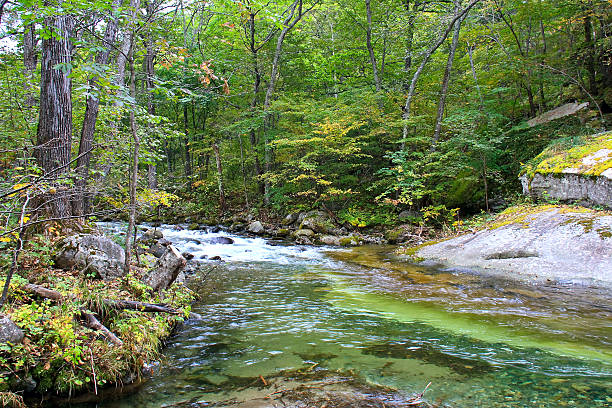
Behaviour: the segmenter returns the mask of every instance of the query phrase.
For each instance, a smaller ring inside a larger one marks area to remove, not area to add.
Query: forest
[[[524,196],[519,176],[542,161],[542,150],[551,153],[579,147],[609,129],[612,116],[612,3],[609,0],[0,0],[0,258],[4,280],[0,307],[15,301],[15,296],[40,296],[56,300],[67,294],[50,293],[29,284],[22,270],[36,271],[50,261],[51,242],[69,235],[66,231],[88,232],[92,222],[121,220],[129,223],[120,243],[125,249],[125,273],[133,272],[132,257],[140,255],[133,245],[141,222],[200,226],[236,224],[236,218],[279,223],[285,216],[319,209],[330,216],[336,224],[358,233],[395,228],[401,221],[434,231],[457,231],[467,218],[496,212],[532,200]],[[113,303],[123,289],[142,293],[140,283],[124,283],[130,288],[85,284],[89,297],[98,289],[107,297],[89,305],[94,313],[75,305],[75,312],[92,328],[106,315],[91,305]],[[71,392],[89,381],[76,374],[82,356],[60,357],[71,364],[71,374],[48,388]],[[167,305],[173,318],[188,309],[192,296],[179,291]],[[577,111],[553,120],[545,119],[550,111],[568,104],[581,105]],[[168,298],[143,295],[138,300],[149,305]],[[10,363],[15,371],[41,362]],[[109,367],[107,381],[126,367]],[[129,339],[129,327],[110,324]],[[144,334],[155,318],[142,317]],[[159,349],[152,342],[143,353]]]
[[[50,218],[98,215],[114,210],[151,214],[181,199],[179,213],[213,219],[227,213],[254,209],[280,213],[326,206],[342,219],[360,226],[383,224],[403,209],[429,210],[443,219],[454,207],[468,215],[516,197],[520,167],[551,143],[578,145],[580,137],[606,129],[605,114],[610,113],[611,72],[610,3],[604,0],[536,1],[386,1],[376,2],[298,1],[130,2],[18,2],[2,1],[2,132],[3,136],[2,187],[7,194],[15,190],[54,193],[40,204]],[[525,121],[564,103],[589,102],[587,115],[530,129]],[[23,207],[23,195],[3,194],[4,215]]]

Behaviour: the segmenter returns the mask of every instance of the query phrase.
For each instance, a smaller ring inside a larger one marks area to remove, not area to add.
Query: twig
[[[93,380],[95,395],[98,395],[97,384],[96,374],[95,369],[93,355],[91,348],[89,349],[90,353],[90,357],[91,365],[92,370]]]

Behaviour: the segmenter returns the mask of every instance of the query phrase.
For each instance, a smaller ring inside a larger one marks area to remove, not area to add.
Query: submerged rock
[[[233,244],[234,242],[234,240],[228,237],[215,237],[208,239],[207,242],[213,244],[225,244],[223,245]]]
[[[18,344],[22,342],[24,338],[24,333],[8,316],[4,315],[0,315],[0,344],[8,342],[12,344]]]
[[[76,267],[83,270],[84,274],[108,280],[125,276],[124,263],[125,265],[125,256],[124,249],[109,238],[104,236],[94,235],[75,235],[66,238],[60,242],[58,251],[55,257],[55,266],[62,269],[69,269]]]
[[[436,243],[428,243],[408,251],[414,257],[439,261],[451,265],[478,269],[487,273],[531,281],[543,281],[550,280],[579,283],[596,281],[608,285],[612,285],[612,215],[607,215],[586,209],[554,206],[543,206],[539,207],[512,207],[500,214],[496,221],[483,230]]]

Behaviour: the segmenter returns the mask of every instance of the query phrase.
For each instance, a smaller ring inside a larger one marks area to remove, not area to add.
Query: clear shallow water
[[[609,292],[589,288],[559,287],[537,288],[456,271],[414,266],[393,257],[392,248],[365,247],[348,250],[342,249],[271,245],[263,239],[238,237],[223,233],[213,234],[164,228],[164,236],[197,257],[218,255],[224,260],[210,275],[201,301],[193,309],[205,318],[186,322],[180,333],[169,341],[161,371],[134,393],[96,404],[101,407],[240,406],[277,406],[269,399],[261,399],[277,390],[275,382],[292,376],[296,372],[321,373],[321,377],[348,376],[368,384],[392,387],[407,395],[420,391],[431,381],[426,397],[430,402],[441,401],[453,407],[612,407],[612,306]],[[210,244],[210,238],[228,235],[236,242],[232,245]]]

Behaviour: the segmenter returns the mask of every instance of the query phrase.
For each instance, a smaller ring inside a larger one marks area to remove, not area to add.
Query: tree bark
[[[73,202],[73,213],[76,215],[82,215],[89,212],[90,202],[89,198],[85,191],[88,180],[92,154],[93,144],[97,119],[99,112],[99,97],[92,96],[88,96],[86,100],[86,107],[83,120],[79,148],[79,155],[77,160],[75,185],[76,189],[75,198]],[[121,0],[114,0],[112,4],[112,13],[107,23],[103,39],[103,45],[104,49],[98,52],[95,59],[96,64],[100,65],[104,65],[108,64],[112,48],[116,40],[118,28],[118,22],[115,14],[121,4]],[[88,85],[91,87],[96,87],[99,79],[96,75],[88,79]]]
[[[151,30],[148,30],[145,45],[146,53],[144,59],[145,82],[147,91],[147,110],[150,115],[155,115],[156,113],[155,105],[153,101],[153,96],[152,91],[154,87],[154,75],[155,77],[154,65],[157,52],[154,45]],[[157,189],[157,169],[155,164],[148,164],[147,169],[147,185],[149,189]],[[149,0],[147,3],[147,15],[150,19],[155,12],[156,4],[153,0]]]
[[[131,269],[131,258],[133,246],[132,238],[135,234],[136,212],[136,193],[138,178],[139,155],[140,139],[138,134],[135,116],[135,106],[132,106],[129,116],[130,128],[133,141],[133,146],[132,165],[130,183],[130,197],[128,229],[126,233],[125,250],[125,268],[127,274]],[[130,91],[130,95],[134,100],[136,95],[134,57],[134,33],[131,34],[130,47],[128,57],[130,69],[130,82],[129,87]]]
[[[368,51],[371,65],[372,65],[374,81],[377,92],[380,92],[382,88],[380,79],[378,73],[378,69],[375,55],[372,43],[372,16],[370,0],[365,0],[366,12],[367,19],[366,34],[366,44]]]
[[[459,38],[461,26],[463,19],[463,17],[455,22],[455,28],[454,30],[448,57],[443,77],[442,86],[439,99],[436,118],[434,133],[432,140],[432,148],[435,148],[440,136],[442,121],[444,113],[446,100],[454,58]],[[460,0],[455,0],[454,12],[455,16],[459,12]]]
[[[63,15],[44,18],[44,25],[46,29],[53,31],[54,35],[42,41],[40,105],[37,135],[37,144],[34,150],[34,154],[40,167],[50,181],[51,186],[50,193],[43,195],[39,204],[50,217],[57,218],[67,217],[71,215],[70,201],[67,187],[61,185],[62,179],[68,173],[71,154],[72,130],[72,108],[70,71],[72,60],[72,47],[69,39],[74,28],[75,22],[74,17],[69,15]]]

